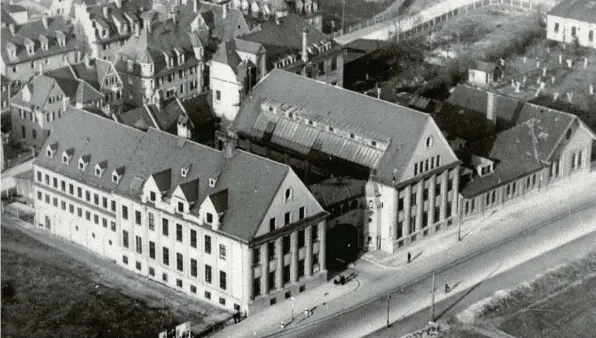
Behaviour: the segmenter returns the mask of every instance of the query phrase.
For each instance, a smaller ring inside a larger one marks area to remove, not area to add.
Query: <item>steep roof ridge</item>
[[[143,107],[146,111],[148,115],[152,121],[155,127],[154,128],[161,131],[161,129],[155,118],[152,113],[151,110],[147,104],[144,104]]]
[[[283,184],[288,177],[290,172],[288,169],[287,165],[283,164],[282,165],[286,166],[286,171],[282,180],[280,180],[278,185],[275,189],[275,193],[271,195],[268,203],[270,209],[273,204],[273,201],[275,198],[279,193]],[[266,212],[260,217],[258,224],[263,224],[264,220],[265,222]],[[251,238],[255,238],[258,231],[260,227],[256,227],[254,232],[253,232]],[[265,157],[265,159],[276,163],[277,165],[277,162],[269,160],[269,159]],[[307,186],[304,188],[308,190]]]
[[[528,127],[530,131],[529,130],[529,134],[532,140],[533,149],[534,155],[534,157],[537,161],[542,162],[539,158],[538,149],[538,140],[535,133],[535,126],[536,118],[532,118],[525,122],[525,123]]]
[[[99,95],[104,96],[104,94],[100,91],[98,90],[92,85],[86,81],[78,77],[78,75],[74,69],[70,64],[71,63],[67,63],[68,67],[68,68],[71,72],[75,80],[76,80],[80,83],[79,84],[83,83],[83,85],[87,85],[87,86],[92,88],[93,90],[99,94]]]

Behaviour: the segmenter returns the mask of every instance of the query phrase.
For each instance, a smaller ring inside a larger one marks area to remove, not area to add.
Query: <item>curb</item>
[[[313,327],[325,321],[336,318],[343,315],[383,299],[389,294],[393,294],[399,290],[418,283],[434,274],[438,274],[454,266],[471,259],[492,249],[501,245],[506,242],[526,234],[537,230],[553,222],[569,217],[568,213],[564,212],[545,221],[534,225],[512,235],[506,237],[501,240],[473,252],[469,255],[460,258],[450,262],[440,268],[422,275],[404,284],[388,290],[384,294],[351,306],[328,316],[316,320],[301,327],[290,328],[280,332],[263,336],[264,337],[281,337],[290,334],[299,332],[307,328]],[[593,201],[581,204],[577,208],[571,209],[573,213],[578,213],[596,205]],[[399,320],[389,323],[393,324]]]

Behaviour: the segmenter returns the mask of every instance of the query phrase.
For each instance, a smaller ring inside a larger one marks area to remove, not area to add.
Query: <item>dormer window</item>
[[[153,202],[157,201],[156,200],[156,193],[153,191],[150,192],[149,200]]]
[[[432,147],[434,143],[433,137],[432,136],[428,136],[426,140],[426,147],[427,149]]]
[[[292,199],[292,190],[293,189],[290,188],[286,189],[285,194],[285,202],[291,201]]]
[[[58,143],[54,143],[49,145],[48,146],[46,150],[46,156],[52,158],[53,158],[54,154],[58,147]]]
[[[377,146],[377,142],[375,141],[371,141],[371,145],[374,147]]]
[[[78,169],[83,171],[86,170],[88,164],[90,160],[91,155],[83,155],[79,160],[78,165]]]
[[[98,163],[97,163],[95,167],[95,176],[100,177],[104,174],[103,173],[107,166],[107,161],[103,161]]]
[[[209,181],[209,186],[211,187],[215,187],[215,185],[217,181],[216,179],[210,178]]]
[[[73,154],[74,154],[74,148],[70,148],[66,150],[65,150],[62,155],[62,163],[66,165],[68,165],[69,164]]]
[[[114,173],[112,175],[112,182],[117,183],[119,183],[120,177],[119,178],[118,174]]]
[[[118,184],[120,181],[124,172],[124,167],[120,167],[115,169],[114,170],[112,173],[112,182],[113,182]]]
[[[64,47],[65,45],[66,39],[65,34],[61,31],[56,31],[56,35],[55,35],[58,42],[58,44],[60,47]]]
[[[186,177],[187,175],[187,169],[183,168],[181,168],[181,175],[182,177]]]
[[[182,202],[178,202],[178,206],[177,208],[178,212],[184,212],[184,203]]]

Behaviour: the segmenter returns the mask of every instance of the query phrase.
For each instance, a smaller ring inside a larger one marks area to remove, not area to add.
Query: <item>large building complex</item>
[[[125,268],[194,297],[228,309],[251,313],[326,281],[326,220],[327,214],[289,166],[226,146],[223,152],[153,129],[145,132],[72,108],[55,125],[52,133],[34,163],[35,191],[35,219],[40,228],[79,244],[98,254],[112,259]]]
[[[367,180],[365,191],[367,214],[362,245],[370,249],[391,252],[453,224],[457,216],[457,201],[459,181],[459,161],[433,120],[429,115],[292,73],[275,69],[253,88],[250,96],[243,104],[233,124],[241,148],[290,165],[303,175],[305,181],[315,183],[318,179],[332,176],[346,176]]]

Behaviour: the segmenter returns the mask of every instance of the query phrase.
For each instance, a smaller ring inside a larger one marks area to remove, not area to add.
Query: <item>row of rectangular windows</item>
[[[417,205],[417,192],[413,191],[411,194],[410,205],[413,206]],[[423,202],[429,199],[429,192],[430,194],[429,188],[431,187],[427,187],[423,189],[422,203]],[[398,210],[404,210],[404,195],[398,198]],[[435,183],[435,196],[439,196],[441,193],[441,182]],[[451,192],[453,189],[453,178],[449,178],[447,184],[447,192]],[[402,195],[405,189],[401,189],[397,194]],[[426,185],[429,183],[425,184]]]
[[[204,266],[204,282],[211,284],[213,283],[212,267],[206,263]],[[198,279],[198,260],[190,258],[190,276]],[[227,273],[221,269],[219,272],[219,287],[223,290],[227,290]],[[184,272],[184,259],[182,253],[176,253],[176,267],[177,271]],[[169,257],[170,255],[168,247],[162,247],[162,253],[163,265],[168,266],[170,265],[170,261]],[[155,247],[154,243],[150,241],[150,258],[154,260],[156,259],[155,252]],[[137,235],[136,239],[137,249],[137,253],[139,253],[139,247],[141,239]],[[128,257],[123,254],[123,263],[128,264]],[[128,242],[128,238],[126,235],[123,241]],[[128,248],[128,245],[124,246]]]
[[[156,275],[154,267],[148,266],[148,272],[151,277],[155,278]],[[197,294],[197,288],[194,284],[189,284],[189,291],[193,294]],[[167,283],[169,279],[168,274],[164,272],[161,277],[163,282]],[[140,271],[142,270],[142,263],[136,260],[135,264],[135,268]],[[183,281],[180,279],[176,279],[176,286],[183,289]],[[205,290],[204,296],[207,300],[212,298],[211,292]],[[219,304],[226,306],[226,299],[222,297],[219,297]],[[129,261],[128,260],[128,256],[123,255],[122,260],[125,265],[128,265]],[[223,274],[224,285],[226,280],[225,272],[220,271],[220,284],[221,282],[222,272]],[[234,309],[237,311],[241,310],[239,304],[234,304]]]
[[[275,230],[277,226],[277,217],[271,217],[269,223],[269,231],[271,232]],[[288,224],[292,223],[292,213],[287,211],[284,215],[284,225],[288,225]],[[298,220],[301,220],[305,218],[305,208],[304,206],[299,208],[299,211]]]
[[[82,187],[76,187],[76,198],[83,199],[88,202],[104,208],[105,209],[112,212],[116,212],[116,200],[111,200],[106,197],[100,197],[98,193],[93,193],[93,199],[92,194],[89,190],[84,190],[84,198],[83,195],[83,191]],[[59,181],[57,177],[50,177],[47,173],[42,181],[42,173],[39,171],[37,171],[37,182],[41,183],[45,183],[45,185],[53,187],[54,189],[58,189],[67,194],[67,183],[63,180]],[[68,186],[68,194],[75,197],[75,187],[71,182]]]
[[[277,288],[282,289],[284,285],[286,285],[291,282],[291,267],[292,266],[288,265],[284,267],[282,273],[281,285],[277,285],[276,280],[276,271],[270,271],[267,277],[267,282],[268,288],[267,293]],[[252,297],[256,297],[262,295],[261,282],[261,278],[265,278],[262,276],[260,277],[255,277],[253,280],[253,293]],[[298,279],[305,276],[305,260],[303,259],[298,261],[297,278]],[[319,254],[313,254],[312,266],[314,267],[319,264]]]
[[[441,162],[440,159],[440,155],[437,155],[429,159],[424,160],[414,164],[414,175],[417,175],[439,167]]]
[[[69,213],[75,215],[75,206],[72,204],[60,199],[56,197],[52,198],[49,194],[45,194],[45,199],[44,195],[41,191],[37,191],[37,198],[39,201],[43,201],[56,207],[60,204],[60,208],[65,211],[68,209]],[[83,208],[79,207],[76,207],[76,215],[81,218],[85,218],[87,221],[91,221],[93,219],[94,224],[99,225],[101,219],[101,224],[104,228],[108,228],[108,220],[104,217],[94,214],[90,210],[85,210],[83,215]],[[110,221],[110,229],[115,232],[116,230],[116,225],[115,221]]]
[[[212,239],[210,235],[204,235],[204,252],[211,255],[212,249]],[[198,248],[197,231],[193,229],[190,229],[189,234],[191,248]],[[184,242],[183,229],[183,225],[176,222],[176,240],[182,244]],[[166,218],[162,218],[162,227],[161,231],[162,235],[168,237],[170,233],[169,228],[169,220]],[[148,215],[148,227],[150,231],[155,231],[155,218],[153,213],[149,212]],[[220,243],[219,248],[219,255],[220,259],[225,260],[226,258],[226,246]],[[135,210],[135,223],[138,225],[142,225],[142,216],[141,211]],[[126,206],[122,206],[122,218],[126,220],[128,219],[128,209]],[[212,215],[207,212],[207,222],[212,222]]]
[[[277,258],[276,247],[276,241],[272,241],[267,243],[268,260],[272,260]],[[291,249],[291,235],[285,235],[282,240],[282,254],[284,255],[289,253]],[[305,247],[305,229],[303,229],[298,231],[297,240],[297,248],[299,249]],[[261,263],[260,252],[261,254],[260,247],[258,247],[253,249],[253,266],[259,265]],[[318,225],[313,225],[311,232],[311,238],[313,244],[319,241],[318,232]]]

